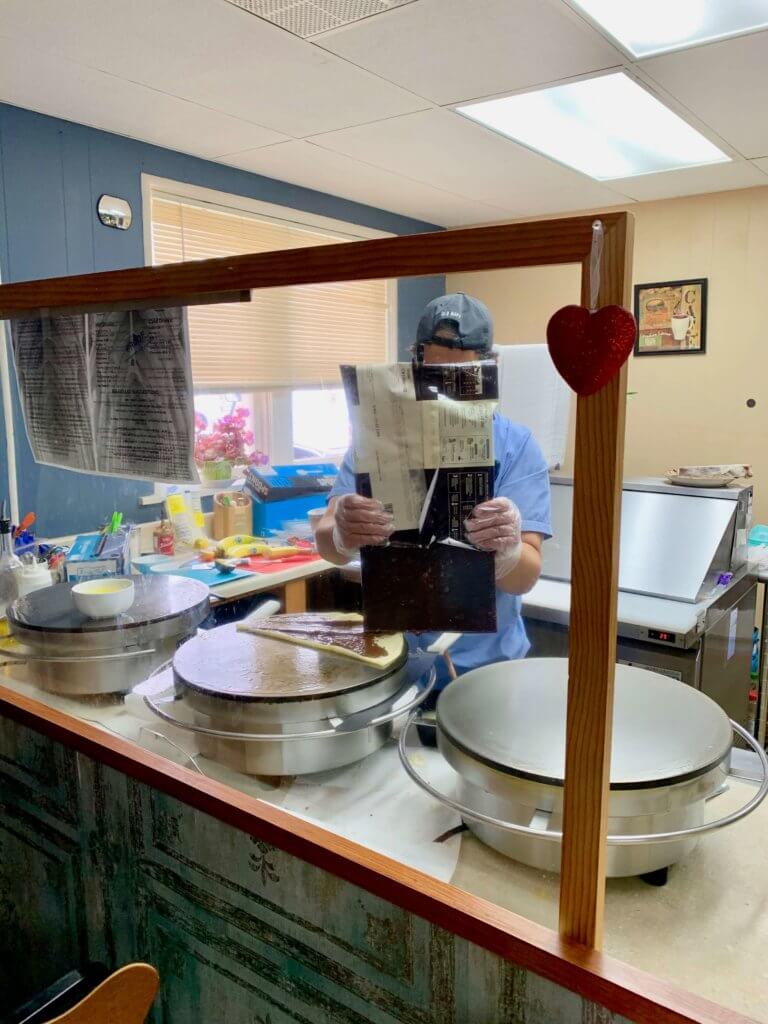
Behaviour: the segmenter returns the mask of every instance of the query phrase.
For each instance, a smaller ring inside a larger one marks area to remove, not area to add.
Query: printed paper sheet
[[[496,366],[490,363],[465,364],[463,370],[448,366],[415,367],[409,363],[342,368],[353,432],[353,465],[360,491],[380,500],[393,517],[396,531],[422,530],[430,517],[439,538],[449,536],[459,540],[463,520],[475,505],[491,496],[494,460],[492,418],[496,394]]]
[[[194,460],[194,409],[187,323],[184,308],[166,308],[77,315],[67,314],[13,321],[12,346],[28,439],[37,462],[84,472],[159,481],[199,482]]]

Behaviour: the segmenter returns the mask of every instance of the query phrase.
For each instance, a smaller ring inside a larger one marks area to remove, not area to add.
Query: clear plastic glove
[[[522,555],[521,516],[515,504],[505,497],[498,497],[476,506],[471,515],[465,522],[467,538],[475,547],[495,553],[495,580],[503,578],[517,566]]]
[[[386,544],[394,530],[393,519],[378,500],[366,498],[356,494],[345,494],[338,498],[334,507],[334,522],[332,534],[333,545],[339,554],[348,558],[353,558],[357,556],[361,547]]]

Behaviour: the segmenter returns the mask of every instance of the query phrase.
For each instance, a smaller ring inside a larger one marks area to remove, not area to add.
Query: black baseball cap
[[[425,308],[418,323],[416,341],[418,346],[433,343],[456,349],[483,351],[489,351],[493,343],[493,324],[491,315],[484,303],[473,297],[460,292],[441,296],[431,301]],[[436,334],[442,327],[441,334]],[[444,329],[450,328],[450,333]]]

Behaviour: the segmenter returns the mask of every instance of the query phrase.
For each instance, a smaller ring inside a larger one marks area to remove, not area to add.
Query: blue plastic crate
[[[257,536],[270,536],[283,530],[284,524],[293,520],[305,519],[311,510],[325,507],[328,497],[327,493],[319,493],[315,495],[270,502],[253,501],[253,533]]]
[[[338,473],[338,468],[333,462],[295,465],[277,465],[268,470],[250,470],[246,477],[247,488],[253,500],[253,533],[258,536],[270,536],[283,530],[284,524],[293,520],[304,520],[311,510],[325,507],[329,493]]]

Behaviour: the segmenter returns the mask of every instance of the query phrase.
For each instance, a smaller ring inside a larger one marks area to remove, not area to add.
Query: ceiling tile
[[[421,0],[385,15],[316,38],[317,44],[440,105],[525,88],[622,64],[622,54],[559,0],[472,0],[471,13],[465,0]]]
[[[746,161],[734,161],[729,163],[691,168],[615,180],[609,184],[637,201],[662,199],[763,185],[768,185],[768,178],[757,168]]]
[[[235,148],[256,147],[282,141],[285,136],[260,126],[134,83],[126,81],[0,37],[0,100],[33,110],[203,157],[212,157]]]
[[[230,0],[228,1],[303,38],[309,38],[324,32],[387,12],[393,8],[417,0]]]
[[[768,155],[768,118],[764,115],[768,102],[768,30],[642,61],[637,66],[672,95],[745,157],[759,157]]]
[[[322,132],[427,108],[428,102],[222,0],[106,0],[80,0],[76,3],[53,0],[2,0],[2,34],[81,63],[296,137]]]
[[[312,140],[323,147],[441,189],[508,210],[514,217],[619,204],[627,199],[623,193],[553,162],[471,122],[452,111],[433,110],[397,118],[374,125],[363,126],[319,136]]]
[[[507,218],[510,211],[450,193],[303,141],[290,141],[282,144],[221,157],[220,162],[246,170],[259,173],[443,226],[454,226],[494,221]]]

